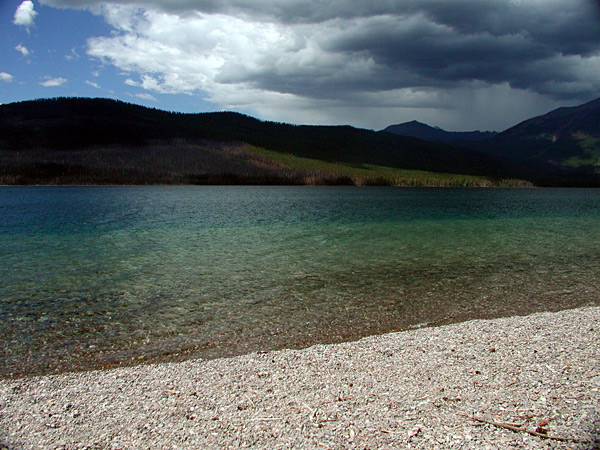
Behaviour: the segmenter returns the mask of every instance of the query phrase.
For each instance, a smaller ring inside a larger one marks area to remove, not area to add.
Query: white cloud
[[[68,80],[64,78],[60,77],[56,77],[58,78],[48,78],[44,81],[39,83],[41,86],[46,87],[59,87],[65,84]]]
[[[21,44],[17,45],[14,49],[22,53],[23,56],[27,56],[31,53],[30,52],[26,47]]]
[[[9,83],[13,81],[13,76],[9,74],[4,72],[0,72],[0,81]]]
[[[95,0],[39,0],[45,4],[73,8],[85,8],[102,15],[115,30],[109,35],[88,40],[88,54],[115,66],[127,76],[126,84],[153,92],[197,95],[224,108],[241,110],[269,119],[309,123],[347,123],[376,128],[400,121],[416,119],[455,129],[463,127],[497,129],[514,124],[514,110],[533,115],[560,105],[590,100],[600,89],[600,53],[595,16],[587,0],[432,0],[331,0],[327,2],[308,0]],[[487,99],[507,108],[491,107]]]
[[[38,13],[34,9],[34,5],[32,1],[26,0],[20,4],[15,12],[13,22],[15,25],[29,27],[34,25],[34,20]]]
[[[341,58],[324,54],[313,42],[307,43],[304,34],[313,30],[291,31],[273,24],[248,22],[241,19],[221,15],[208,17],[198,14],[183,17],[148,10],[141,17],[136,9],[130,8],[128,13],[124,12],[126,8],[120,7],[121,19],[128,16],[129,22],[118,22],[123,33],[116,36],[89,39],[88,54],[114,64],[124,71],[140,73],[139,81],[128,78],[126,84],[161,93],[201,93],[214,102],[225,105],[236,103],[240,100],[239,90],[246,92],[252,97],[256,88],[250,78],[265,72],[266,68],[272,67],[283,76],[312,73],[344,70]],[[106,7],[110,18],[117,14],[113,9]],[[286,92],[272,92],[276,97]]]
[[[86,80],[85,83],[97,89],[101,89],[101,87],[98,83]]]
[[[135,97],[142,99],[156,102],[158,101],[155,97],[150,94],[146,93],[137,93],[139,94],[135,94]]]
[[[77,52],[76,49],[72,48],[69,54],[65,55],[65,59],[69,61],[80,58],[80,56]]]

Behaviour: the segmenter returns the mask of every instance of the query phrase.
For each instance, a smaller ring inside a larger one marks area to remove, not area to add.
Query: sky
[[[0,103],[61,96],[106,97],[171,111],[192,112],[235,110],[266,120],[303,124],[345,124],[378,130],[392,124],[416,120],[451,130],[503,130],[523,120],[562,106],[573,106],[600,97],[600,4],[594,0],[113,0],[0,0]]]

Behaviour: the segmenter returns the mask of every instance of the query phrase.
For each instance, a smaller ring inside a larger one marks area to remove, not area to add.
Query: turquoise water
[[[376,333],[482,317],[495,317],[600,303],[600,190],[554,189],[437,189],[329,187],[233,187],[155,186],[151,187],[2,187],[0,193],[0,376],[92,368],[149,361],[233,355],[256,350],[304,346],[319,342],[337,342]]]

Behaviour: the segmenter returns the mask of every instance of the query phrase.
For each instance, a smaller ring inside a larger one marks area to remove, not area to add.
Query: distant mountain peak
[[[449,132],[437,126],[431,126],[415,120],[412,121],[389,126],[383,130],[394,134],[412,137],[428,141],[450,143],[464,141],[479,141],[494,136],[497,132],[481,131],[459,132]]]
[[[481,148],[486,152],[520,164],[527,163],[536,165],[544,170],[550,170],[567,172],[580,177],[589,174],[600,175],[600,98],[578,106],[558,108],[545,114],[524,121],[502,132],[486,142],[486,148]]]

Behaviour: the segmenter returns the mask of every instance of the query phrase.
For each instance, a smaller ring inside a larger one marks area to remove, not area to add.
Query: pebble
[[[247,447],[257,449],[404,449],[565,449],[588,450],[600,447],[600,341],[596,330],[600,330],[600,308],[592,307],[520,317],[472,321],[435,328],[426,328],[366,338],[359,341],[333,345],[318,345],[306,349],[250,354],[234,358],[151,365],[99,371],[0,380],[0,450],[67,449],[221,449]],[[478,422],[461,414],[496,422],[517,423],[532,431],[542,423],[550,436],[581,439],[589,442],[559,442]]]

